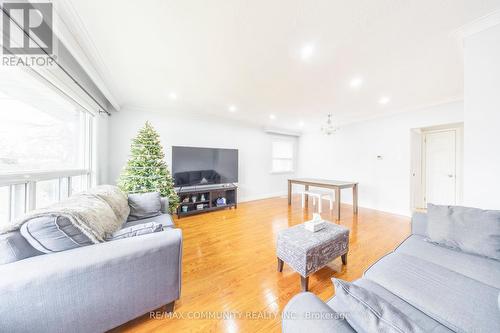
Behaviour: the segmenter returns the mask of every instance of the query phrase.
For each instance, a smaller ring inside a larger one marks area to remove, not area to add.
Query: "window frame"
[[[15,199],[14,190],[15,186],[25,185],[24,208],[24,214],[35,209],[36,209],[36,194],[37,182],[51,180],[58,180],[58,201],[62,201],[61,194],[61,187],[66,180],[64,192],[71,196],[72,194],[72,177],[79,176],[87,176],[85,188],[89,188],[94,185],[96,180],[93,160],[96,153],[93,148],[95,147],[94,124],[96,120],[94,116],[83,108],[78,111],[85,113],[85,120],[82,124],[84,132],[82,146],[83,144],[83,168],[36,171],[12,172],[4,172],[0,174],[0,187],[8,187],[7,215],[8,221],[0,221],[0,223],[11,223],[14,218],[13,214],[15,205]]]

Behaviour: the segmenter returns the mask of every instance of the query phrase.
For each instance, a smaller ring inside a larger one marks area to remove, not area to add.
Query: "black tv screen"
[[[172,172],[176,187],[185,186],[221,184],[238,182],[238,149],[232,149],[204,148],[193,147],[173,146],[172,155]]]

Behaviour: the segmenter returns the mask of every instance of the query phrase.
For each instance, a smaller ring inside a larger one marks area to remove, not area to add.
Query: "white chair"
[[[313,206],[317,205],[316,204],[316,199],[318,199],[318,213],[322,213],[322,200],[325,199],[329,200],[329,204],[330,210],[334,210],[333,209],[334,194],[333,191],[310,190],[309,190],[305,190],[301,192],[302,198],[302,208],[305,208],[305,196],[307,195],[313,199]]]
[[[321,194],[321,198],[323,199],[327,199],[329,202],[329,206],[330,210],[333,210],[334,208],[335,195],[333,190],[315,190],[316,192]]]

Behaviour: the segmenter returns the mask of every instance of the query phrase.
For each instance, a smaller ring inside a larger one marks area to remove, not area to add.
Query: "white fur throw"
[[[128,196],[121,191],[117,186],[107,185],[100,185],[89,190],[88,193],[95,195],[102,199],[106,201],[113,211],[119,221],[123,224],[127,219],[130,213],[130,209],[128,203]]]
[[[68,218],[74,226],[87,236],[92,242],[96,243],[103,242],[107,236],[120,229],[128,217],[130,210],[128,204],[127,196],[116,187],[109,185],[103,185],[94,188],[86,192],[80,192],[63,201],[38,210],[32,211],[13,223],[0,228],[0,234],[17,230],[26,222],[34,218],[48,216],[62,216]]]

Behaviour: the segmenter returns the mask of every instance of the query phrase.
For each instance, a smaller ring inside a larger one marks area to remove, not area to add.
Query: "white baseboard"
[[[287,196],[287,192],[285,191],[280,192],[268,193],[263,194],[247,196],[243,196],[239,198],[238,197],[238,202],[244,202],[253,201],[283,196]]]
[[[376,206],[374,205],[364,204],[359,206],[361,208],[365,208],[385,213],[407,217],[412,217],[412,211],[405,211],[393,209],[385,207]],[[287,192],[285,190],[280,192],[268,193],[256,195],[247,196],[243,196],[239,198],[238,202],[245,202],[261,200],[276,197],[280,197],[287,196]],[[352,201],[342,201],[342,204],[352,205]],[[293,194],[297,194],[294,191]]]

